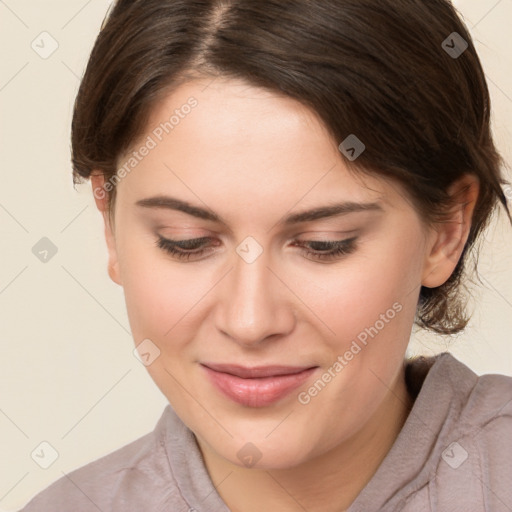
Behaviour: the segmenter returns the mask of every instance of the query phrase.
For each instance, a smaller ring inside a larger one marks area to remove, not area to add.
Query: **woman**
[[[404,359],[413,323],[441,334],[460,333],[468,322],[462,289],[469,256],[499,202],[510,218],[500,172],[501,159],[491,138],[489,95],[482,68],[468,32],[447,0],[260,0],[118,0],[96,41],[76,101],[72,127],[73,163],[76,183],[90,177],[96,203],[104,218],[110,278],[123,287],[137,354],[169,402],[154,432],[62,478],[32,500],[24,511],[306,511],[503,511],[512,509],[512,377],[497,375],[478,376],[447,352],[434,358]]]

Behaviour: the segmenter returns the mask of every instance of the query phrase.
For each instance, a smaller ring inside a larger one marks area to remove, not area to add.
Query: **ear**
[[[91,174],[90,179],[97,208],[102,213],[105,228],[104,230],[108,253],[108,273],[111,279],[116,283],[122,286],[119,268],[118,256],[115,237],[114,228],[111,222],[108,209],[108,194],[105,186],[105,176],[102,174]]]
[[[422,278],[422,285],[431,288],[438,287],[445,283],[453,272],[459,260],[469,235],[473,215],[479,192],[479,179],[473,175],[467,174],[451,185],[448,191],[455,202],[448,215],[446,221],[439,222],[431,229]]]

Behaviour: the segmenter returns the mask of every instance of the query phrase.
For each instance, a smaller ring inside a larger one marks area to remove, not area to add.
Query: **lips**
[[[200,365],[204,370],[209,381],[222,395],[239,404],[249,407],[262,407],[270,405],[285,397],[302,384],[316,371],[318,367],[296,367],[275,365],[255,367],[250,368],[241,366],[224,364],[214,364],[208,363]]]
[[[280,376],[296,374],[313,367],[309,366],[296,367],[275,365],[252,367],[250,368],[236,365],[224,364],[203,363],[203,365],[215,371],[232,375],[238,377],[246,379]]]

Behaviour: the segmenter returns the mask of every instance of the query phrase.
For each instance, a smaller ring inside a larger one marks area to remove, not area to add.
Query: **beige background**
[[[2,254],[0,269],[0,510],[17,510],[34,494],[69,471],[115,449],[152,430],[166,402],[132,352],[133,346],[121,288],[110,281],[106,271],[106,257],[101,218],[96,210],[89,184],[72,189],[69,136],[73,102],[87,58],[108,6],[107,0],[58,0],[36,1],[0,0],[0,35],[3,61],[0,72],[1,133],[0,229]],[[481,262],[482,286],[475,293],[476,309],[471,325],[465,333],[450,342],[449,350],[479,374],[495,372],[512,375],[512,229],[502,214],[489,231]],[[487,75],[493,102],[493,125],[498,144],[508,161],[512,162],[511,136],[512,126],[512,0],[458,0],[457,4],[470,28]],[[411,343],[410,352],[430,354],[448,349],[448,340],[417,334]],[[44,264],[32,252],[32,248],[42,237],[48,237],[59,251]],[[43,469],[30,457],[33,451],[48,457],[48,449],[37,448],[43,440],[49,442],[60,455],[48,469]],[[55,52],[45,60],[31,48],[32,40],[47,52],[51,47],[49,36],[38,36],[45,30],[59,44]],[[508,190],[511,205],[512,190]]]

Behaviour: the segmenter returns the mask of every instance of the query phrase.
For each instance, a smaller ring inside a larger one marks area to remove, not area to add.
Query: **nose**
[[[235,254],[233,260],[234,266],[225,278],[221,291],[221,295],[216,312],[216,326],[223,334],[239,344],[248,347],[255,346],[261,346],[265,341],[274,340],[280,335],[287,335],[294,329],[295,317],[292,299],[293,295],[284,283],[284,279],[274,269],[268,253],[264,251],[253,260]]]

